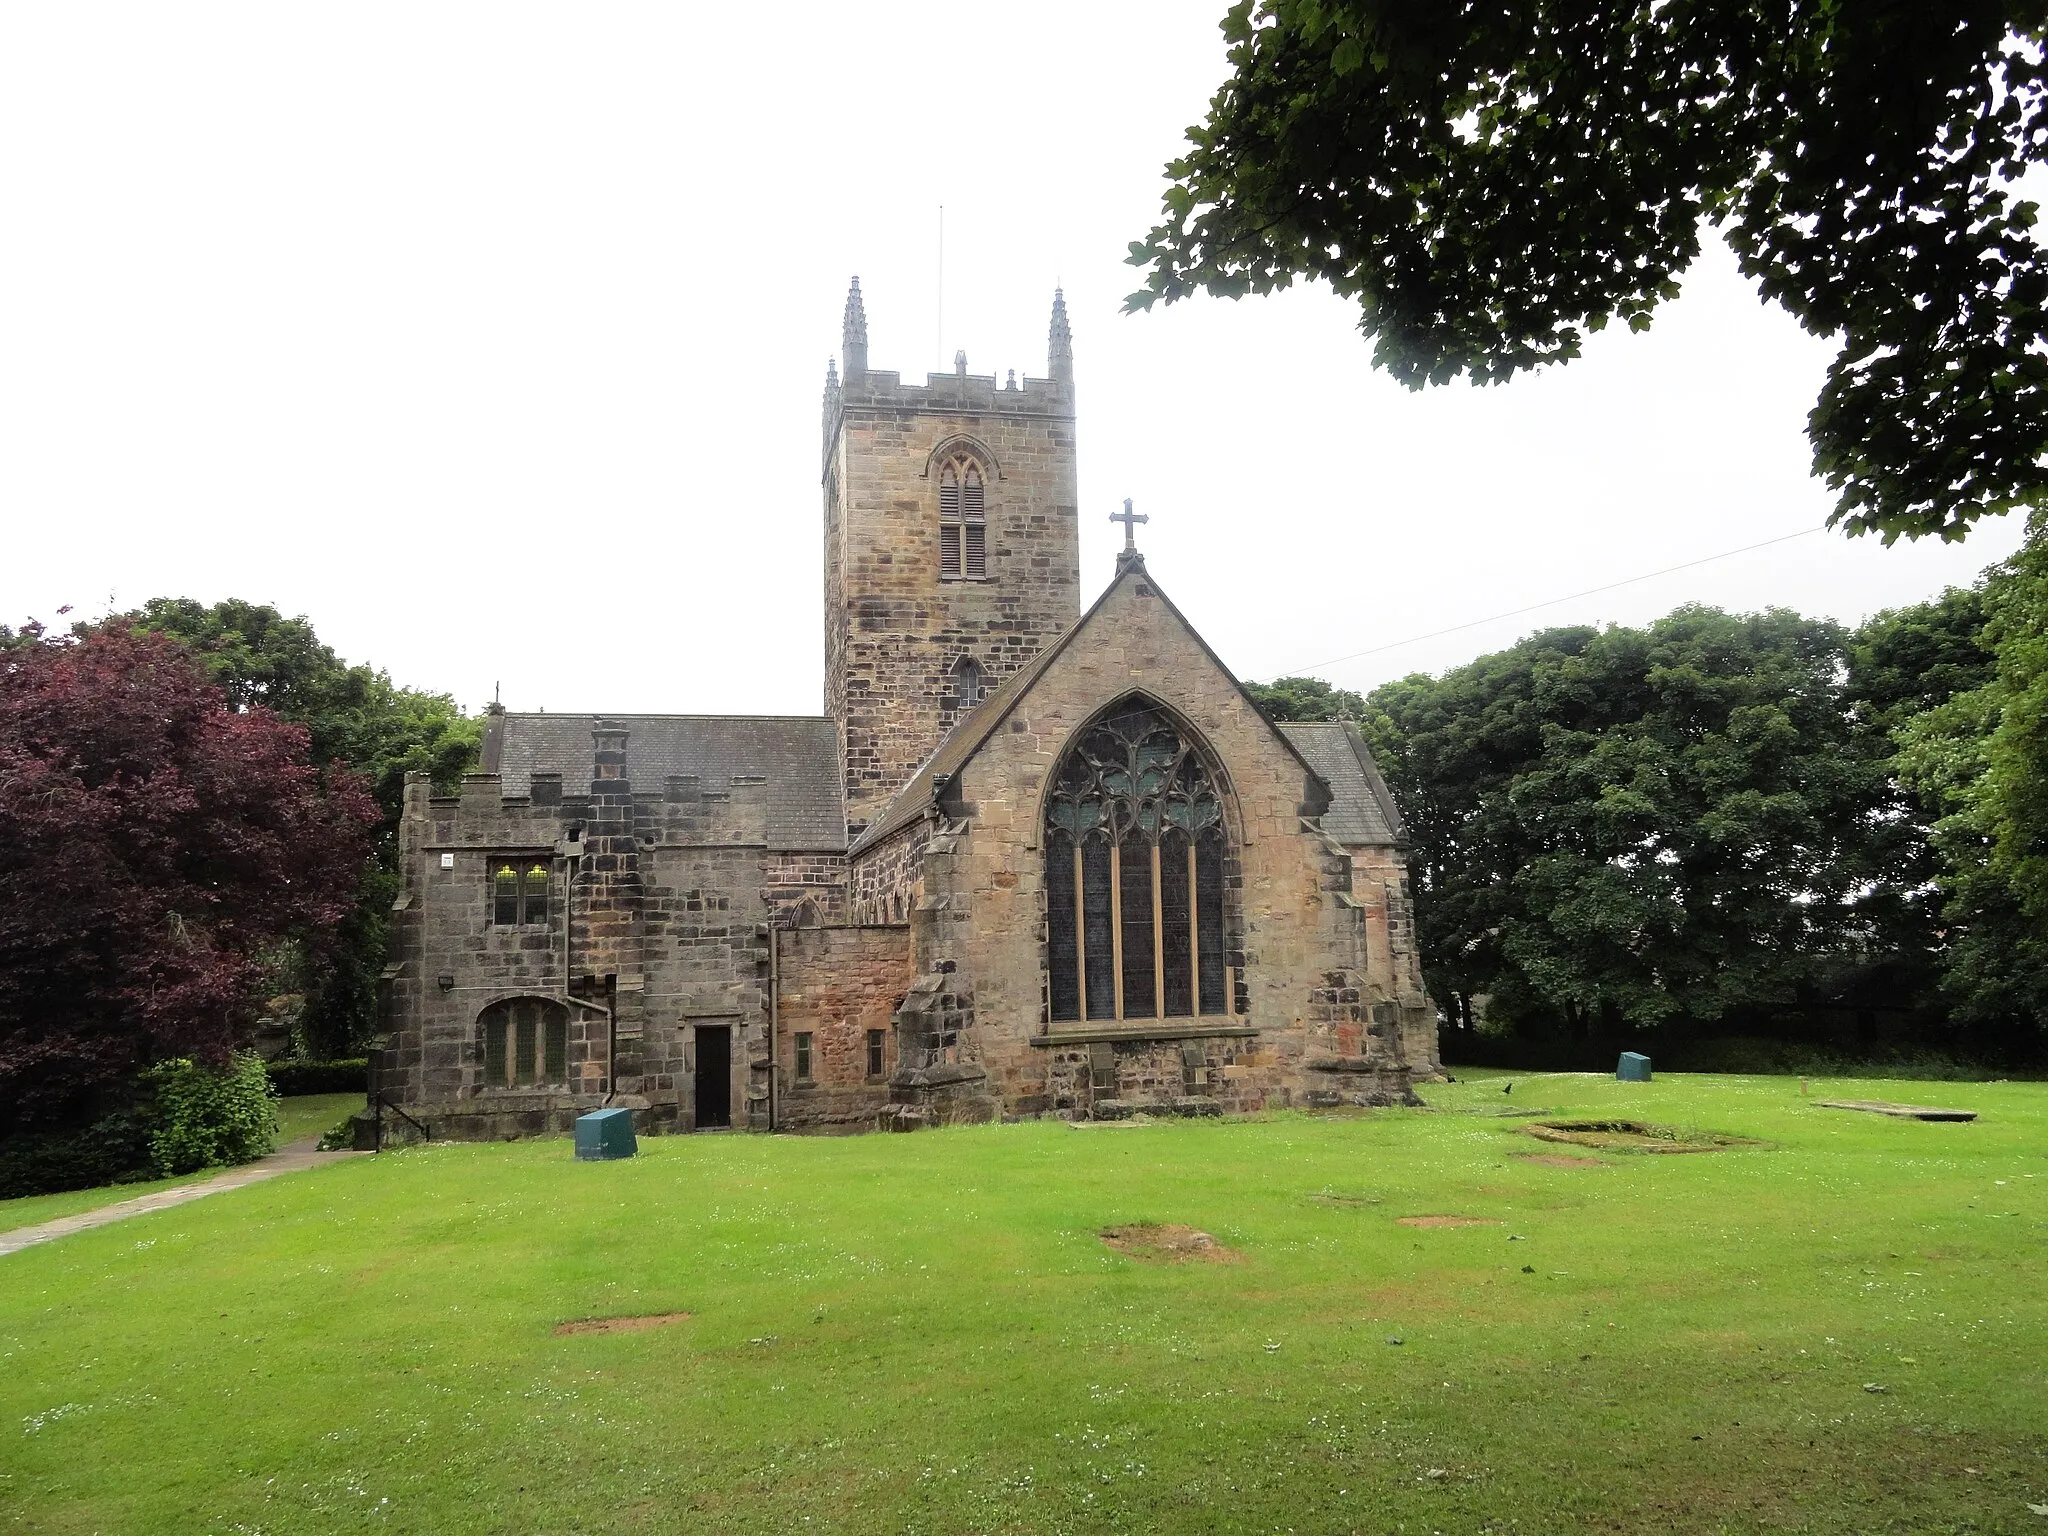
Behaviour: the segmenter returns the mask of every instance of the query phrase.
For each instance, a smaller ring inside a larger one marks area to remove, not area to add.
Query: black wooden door
[[[731,1122],[731,1030],[724,1026],[698,1026],[695,1031],[695,1127],[699,1129],[728,1128]]]

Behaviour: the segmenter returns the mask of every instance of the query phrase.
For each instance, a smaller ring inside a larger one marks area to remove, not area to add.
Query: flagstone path
[[[369,1154],[350,1151],[317,1151],[317,1138],[308,1137],[250,1164],[224,1171],[214,1177],[166,1189],[44,1222],[0,1233],[0,1256],[124,1219],[331,1162]]]

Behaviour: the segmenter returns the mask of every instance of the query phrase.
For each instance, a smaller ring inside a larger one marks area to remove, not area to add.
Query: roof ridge
[[[508,711],[503,717],[535,720],[620,719],[676,720],[768,721],[814,723],[834,723],[834,717],[827,715],[723,714],[595,711],[573,710],[551,714],[541,711]]]

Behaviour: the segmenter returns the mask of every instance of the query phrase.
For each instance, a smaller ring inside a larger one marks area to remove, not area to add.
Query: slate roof
[[[1348,722],[1280,722],[1278,728],[1329,787],[1333,801],[1321,819],[1323,829],[1333,840],[1346,845],[1392,845],[1406,840],[1406,832],[1394,802],[1356,726]]]
[[[637,792],[660,792],[669,776],[695,775],[705,790],[724,790],[735,777],[765,779],[768,845],[776,850],[841,851],[847,845],[836,724],[828,717],[506,714],[496,762],[482,766],[501,775],[504,794],[526,794],[534,771],[560,773],[567,793],[586,791],[593,772],[592,730],[600,718],[627,731],[627,778]]]
[[[1144,580],[1152,587],[1152,595],[1165,605],[1217,668],[1236,684],[1237,680],[1149,574],[1140,557],[1120,560],[1116,576],[1075,624],[997,688],[958,723],[914,775],[855,840],[851,851],[857,855],[922,817],[933,802],[937,777],[955,778],[1023,696],[1086,627],[1125,579]],[[1282,739],[1311,772],[1318,771],[1290,739]],[[1374,783],[1378,776],[1365,758]]]

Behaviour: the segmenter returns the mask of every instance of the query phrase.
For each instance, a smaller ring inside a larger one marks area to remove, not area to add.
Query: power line
[[[1827,523],[1593,588],[1423,634],[1372,647],[1342,656],[1292,669],[1280,675],[1294,676],[1312,673],[1320,669],[1518,616],[1592,595],[1602,593],[1825,531]]]

